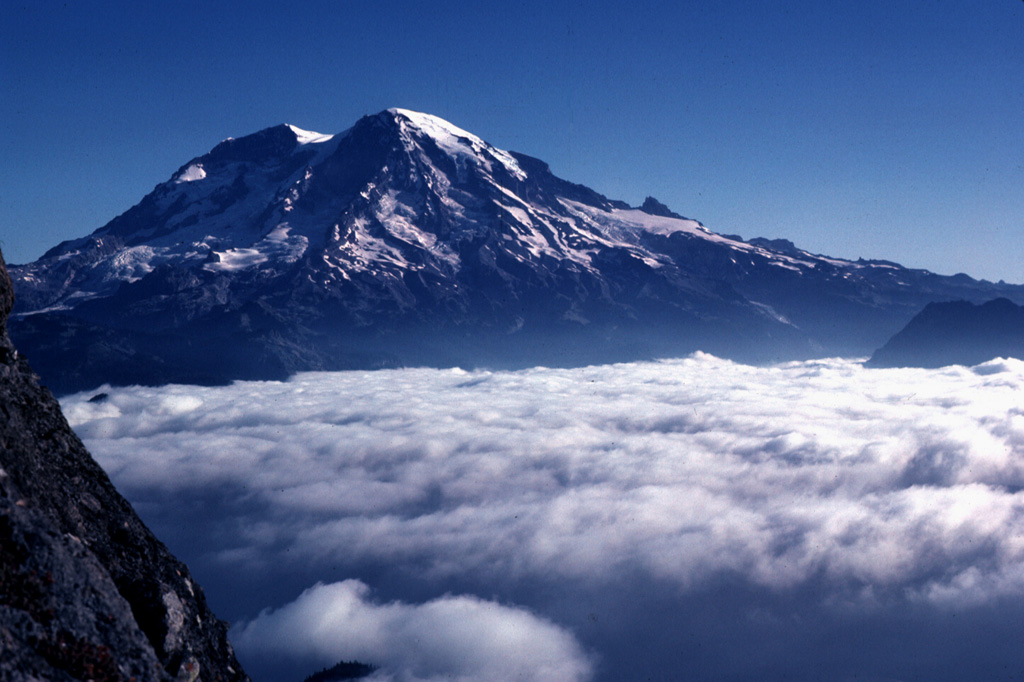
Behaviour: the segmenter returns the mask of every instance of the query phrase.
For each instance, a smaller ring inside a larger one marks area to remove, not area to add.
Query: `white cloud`
[[[450,681],[457,682],[510,682],[517,679],[539,682],[581,682],[591,677],[591,665],[572,635],[527,611],[470,596],[445,596],[417,605],[394,601],[384,604],[373,601],[368,586],[354,579],[332,584],[317,583],[281,609],[263,611],[254,621],[237,624],[230,635],[240,654],[252,657],[308,657],[325,665],[353,658],[379,667],[378,677],[403,682]]]
[[[980,545],[992,552],[986,576],[1004,589],[1019,590],[1018,569],[1024,559],[1024,495],[1024,411],[1016,406],[1024,380],[1024,364],[1007,360],[975,370],[867,370],[845,361],[794,364],[772,369],[745,367],[703,355],[676,362],[492,374],[429,370],[303,375],[288,383],[240,384],[227,388],[172,387],[119,389],[98,406],[75,396],[65,401],[69,418],[107,470],[129,492],[231,483],[266,506],[264,520],[289,535],[295,555],[314,562],[341,547],[389,561],[427,560],[432,572],[558,573],[566,577],[600,581],[613,578],[621,563],[637,563],[652,574],[690,585],[718,571],[739,572],[758,584],[788,586],[818,574],[879,585],[916,585],[941,570],[944,594],[955,588],[960,572],[974,569]]]
[[[545,600],[523,592],[522,585],[593,595],[613,594],[623,586],[695,596],[726,579],[778,594],[802,590],[820,605],[854,604],[892,611],[910,603],[948,610],[1024,597],[1024,362],[999,360],[974,368],[867,370],[854,362],[836,359],[757,369],[700,354],[679,361],[495,373],[424,369],[302,374],[288,382],[242,383],[220,388],[180,387],[112,389],[105,403],[88,403],[84,394],[63,401],[69,420],[130,500],[174,499],[176,504],[147,509],[150,519],[171,528],[193,501],[215,494],[219,511],[195,531],[223,571],[292,570],[325,582],[377,572],[439,586],[431,598],[450,591],[496,596],[551,618]]]

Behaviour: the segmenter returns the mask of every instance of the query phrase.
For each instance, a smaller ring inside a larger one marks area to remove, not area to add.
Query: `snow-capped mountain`
[[[397,108],[363,118],[343,134],[323,135],[285,124],[223,143],[186,163],[136,205],[90,235],[58,245],[33,264],[10,267],[19,298],[12,334],[59,391],[107,381],[216,381],[239,377],[275,376],[302,369],[377,366],[406,363],[503,365],[593,362],[684,353],[699,349],[740,358],[764,360],[820,354],[869,354],[930,300],[1005,296],[1024,303],[1024,287],[939,276],[881,261],[847,261],[809,254],[784,240],[742,239],[715,233],[650,198],[638,209],[554,176],[544,162],[497,148],[440,118]]]

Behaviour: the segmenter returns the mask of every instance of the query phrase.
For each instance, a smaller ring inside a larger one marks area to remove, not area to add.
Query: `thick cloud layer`
[[[585,631],[550,594],[607,595],[621,591],[686,600],[734,583],[766,596],[799,595],[801,608],[870,610],[983,608],[1024,598],[1024,362],[998,360],[975,368],[931,370],[866,370],[853,361],[829,360],[756,369],[700,354],[679,361],[497,373],[423,369],[300,375],[287,383],[242,383],[226,388],[169,387],[115,389],[106,402],[89,403],[85,394],[64,400],[70,421],[117,483],[158,529],[192,522],[196,557],[214,572],[251,575],[289,572],[327,591],[353,575],[426,605],[402,613],[417,613],[448,592],[495,596]],[[292,609],[308,614],[309,598],[260,618],[279,623]],[[239,609],[252,618],[254,604]]]

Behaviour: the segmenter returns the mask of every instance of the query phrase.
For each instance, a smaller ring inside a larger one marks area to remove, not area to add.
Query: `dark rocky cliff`
[[[188,571],[145,526],[71,430],[55,400],[11,344],[4,326],[14,301],[11,283],[0,253],[0,679],[12,682],[34,680],[171,680],[241,682],[248,680],[226,639],[227,627],[210,612],[203,593]]]

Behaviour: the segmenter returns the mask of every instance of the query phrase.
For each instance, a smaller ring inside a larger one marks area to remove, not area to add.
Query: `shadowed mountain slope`
[[[971,366],[999,357],[1010,357],[1024,359],[1024,309],[1003,297],[978,305],[965,301],[934,303],[928,305],[884,345],[874,353],[867,364],[876,367],[898,367],[902,366],[933,368],[956,364]]]

